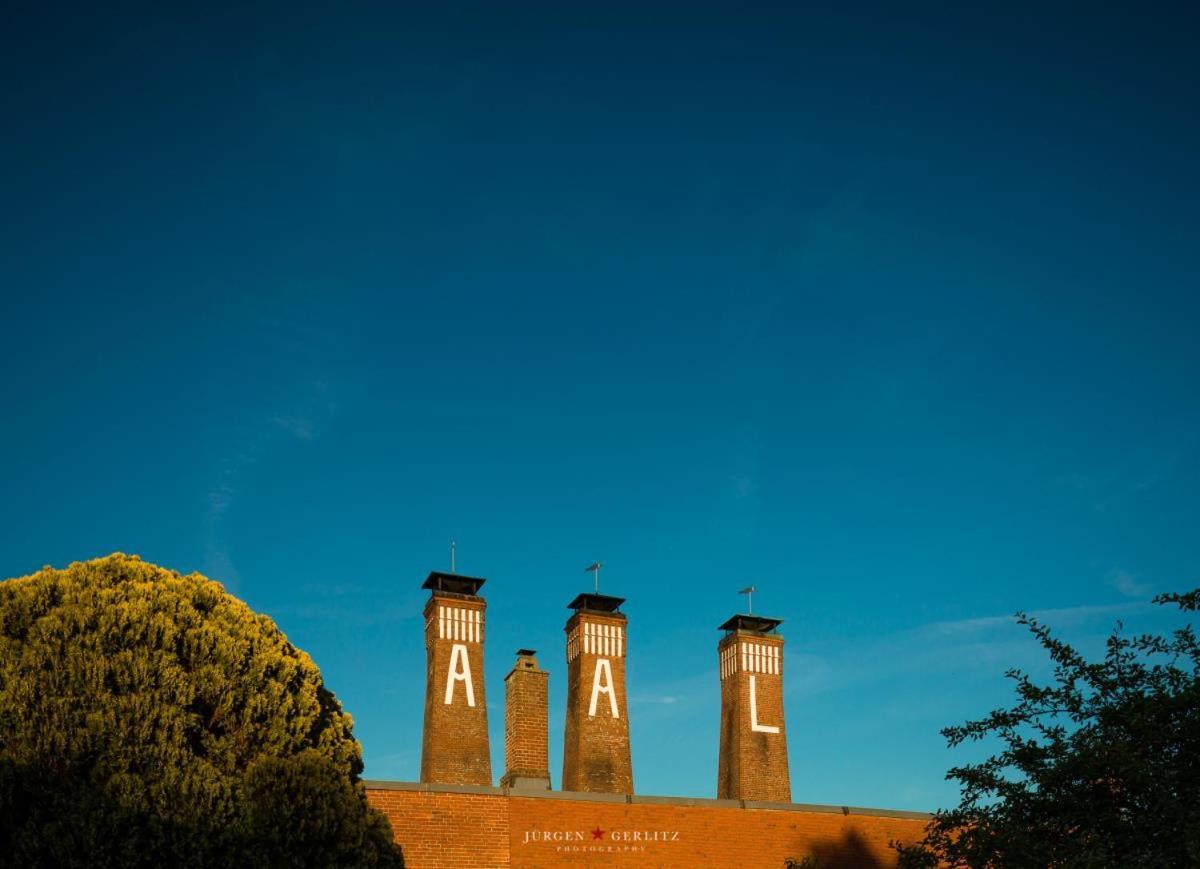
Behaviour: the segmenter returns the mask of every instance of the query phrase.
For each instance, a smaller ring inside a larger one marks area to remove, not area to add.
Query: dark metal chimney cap
[[[487,581],[483,578],[472,577],[456,574],[434,571],[429,574],[421,588],[426,589],[473,596],[477,594],[480,587]]]
[[[620,605],[625,602],[625,599],[611,596],[593,593],[581,593],[572,602],[568,604],[568,608],[576,610],[585,610],[599,612],[619,612]]]
[[[741,630],[759,633],[768,633],[774,631],[784,620],[749,614],[737,614],[718,627],[718,629],[732,632]]]

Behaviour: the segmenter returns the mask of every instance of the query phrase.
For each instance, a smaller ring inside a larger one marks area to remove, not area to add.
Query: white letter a
[[[597,659],[594,674],[594,679],[589,708],[589,717],[595,717],[597,709],[598,697],[600,693],[606,693],[609,697],[612,718],[619,718],[610,663],[608,659]],[[605,676],[603,686],[601,682],[601,675],[602,669]]]
[[[444,703],[448,706],[452,703],[455,681],[464,681],[468,706],[475,707],[475,702],[469,660],[466,646],[462,644],[453,644],[452,652],[448,671]],[[458,667],[461,660],[461,669]]]

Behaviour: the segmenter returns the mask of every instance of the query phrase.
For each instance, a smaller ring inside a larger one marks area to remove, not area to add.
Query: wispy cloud
[[[307,441],[313,440],[316,435],[316,424],[312,418],[304,416],[275,414],[272,421],[286,433],[300,440]]]
[[[1072,494],[1089,505],[1092,510],[1102,513],[1128,508],[1174,480],[1180,468],[1195,451],[1200,436],[1192,434],[1177,442],[1139,451],[1117,465],[1065,473],[1056,477],[1055,482],[1061,490]]]
[[[204,573],[237,591],[240,579],[225,542],[223,526],[240,493],[240,479],[247,468],[255,464],[282,437],[308,443],[318,439],[322,426],[338,411],[329,379],[319,378],[304,383],[285,408],[267,412],[243,430],[239,444],[219,464],[215,479],[207,495],[207,535]]]
[[[868,691],[866,686],[884,681],[907,681],[919,677],[923,682],[937,675],[953,673],[959,679],[966,673],[997,676],[1012,667],[1032,669],[1042,665],[1045,655],[1012,615],[994,615],[928,623],[882,636],[873,641],[818,654],[808,650],[786,650],[787,694],[806,697],[852,687]],[[1055,630],[1090,635],[1097,630],[1107,631],[1117,618],[1153,608],[1148,602],[1113,603],[1033,610],[1027,614]]]
[[[1061,608],[1049,608],[1031,611],[1026,614],[1041,622],[1064,627],[1071,626],[1103,616],[1117,616],[1141,608],[1143,603],[1128,603],[1093,605],[1083,605]],[[932,623],[912,630],[917,636],[967,636],[1005,627],[1012,627],[1016,625],[1014,614],[979,617]]]
[[[1110,584],[1120,593],[1128,597],[1147,599],[1153,594],[1153,587],[1148,583],[1139,581],[1129,572],[1119,568],[1113,570],[1110,575]]]
[[[678,703],[680,699],[679,695],[649,694],[641,694],[631,697],[629,701],[631,705],[670,705]]]

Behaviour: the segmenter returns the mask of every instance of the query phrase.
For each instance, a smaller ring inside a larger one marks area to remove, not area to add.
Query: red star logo
[[[597,828],[592,831],[592,835],[594,840],[602,840],[605,831],[599,828]]]

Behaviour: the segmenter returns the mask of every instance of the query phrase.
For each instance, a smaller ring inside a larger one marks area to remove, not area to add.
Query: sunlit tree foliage
[[[115,555],[0,583],[0,864],[19,866],[399,866],[402,862],[385,818],[366,804],[360,748],[351,731],[351,720],[328,690],[311,658],[291,645],[268,616],[259,615],[201,574],[182,576],[127,555]]]

